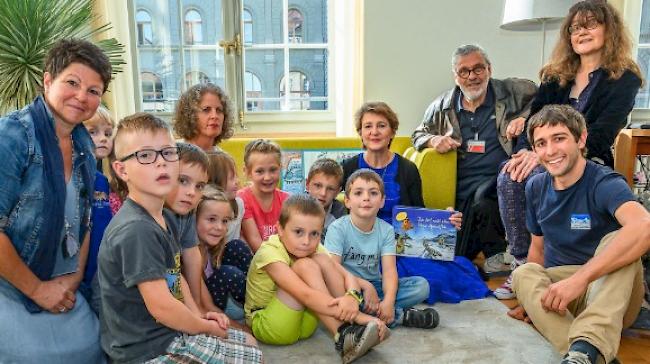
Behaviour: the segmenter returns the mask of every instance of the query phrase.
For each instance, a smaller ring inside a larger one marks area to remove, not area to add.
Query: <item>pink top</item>
[[[246,187],[237,191],[237,196],[243,200],[244,204],[244,211],[243,220],[253,218],[263,241],[267,240],[269,236],[276,234],[277,230],[275,225],[278,221],[283,203],[289,196],[289,194],[278,189],[274,190],[272,205],[270,211],[264,211],[255,197],[250,187]]]

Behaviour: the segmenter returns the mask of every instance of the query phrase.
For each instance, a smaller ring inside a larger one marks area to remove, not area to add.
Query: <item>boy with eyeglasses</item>
[[[114,143],[116,158],[112,165],[118,177],[127,184],[129,192],[124,204],[107,228],[100,248],[98,276],[102,306],[100,318],[102,347],[112,361],[130,363],[138,362],[163,363],[171,360],[207,363],[237,362],[244,363],[262,363],[262,357],[254,339],[246,333],[228,328],[228,319],[222,314],[214,312],[199,314],[187,284],[181,273],[181,246],[178,241],[178,226],[172,212],[163,208],[165,198],[177,185],[179,174],[179,151],[172,138],[169,126],[159,118],[145,113],[138,113],[123,119],[118,126]]]

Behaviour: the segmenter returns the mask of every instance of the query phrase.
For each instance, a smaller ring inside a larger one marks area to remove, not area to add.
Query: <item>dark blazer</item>
[[[641,79],[630,70],[626,70],[618,80],[609,79],[607,73],[603,74],[590,96],[583,114],[586,120],[588,135],[586,143],[587,149],[587,158],[601,158],[607,166],[613,167],[613,157],[611,148],[618,133],[626,125],[627,117],[634,105],[636,95],[641,85]],[[569,95],[573,82],[564,87],[560,87],[559,83],[554,81],[541,84],[529,111],[531,116],[538,112],[543,106],[550,104],[570,104]],[[525,148],[532,149],[524,132],[518,139],[515,151]]]
[[[420,207],[424,207],[424,204],[422,194],[422,188],[420,175],[416,165],[395,152],[395,156],[398,160],[398,167],[396,179],[395,181],[400,185],[400,204],[402,205]],[[344,172],[343,179],[343,187],[344,189],[350,175],[358,169],[359,158],[361,154],[355,156],[344,161],[342,164]]]

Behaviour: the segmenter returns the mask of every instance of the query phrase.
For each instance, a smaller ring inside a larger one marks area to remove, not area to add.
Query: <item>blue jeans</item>
[[[419,276],[413,276],[409,277],[399,278],[398,283],[398,289],[396,294],[395,307],[395,319],[388,327],[393,327],[402,322],[404,310],[424,301],[429,297],[430,289],[428,281],[424,278]],[[382,285],[382,281],[370,281],[376,289],[380,300],[384,300],[384,294]]]

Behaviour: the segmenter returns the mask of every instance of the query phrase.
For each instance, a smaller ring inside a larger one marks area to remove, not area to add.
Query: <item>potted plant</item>
[[[93,29],[91,25],[94,19],[92,0],[0,0],[0,115],[9,111],[21,108],[32,101],[42,90],[44,60],[49,49],[57,41],[64,38],[80,38],[92,41],[105,51],[113,66],[113,73],[121,72],[120,65],[125,64],[122,56],[124,47],[113,38],[94,42],[91,37],[110,29],[110,25],[106,24]]]

